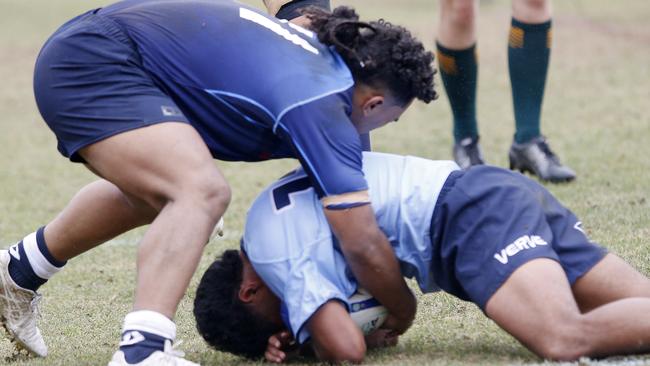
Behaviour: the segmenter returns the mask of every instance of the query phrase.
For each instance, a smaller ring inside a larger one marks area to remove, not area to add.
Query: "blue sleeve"
[[[360,135],[362,149],[364,152],[367,151],[372,151],[372,149],[370,135],[369,133],[365,133],[365,134]]]
[[[333,300],[338,300],[343,304],[347,305],[347,298],[345,285],[339,282],[338,278],[328,276],[328,272],[322,268],[323,264],[316,261],[310,258],[302,258],[301,262],[295,263],[287,279],[287,281],[281,301],[285,304],[287,313],[286,316],[288,320],[295,339],[302,345],[311,337],[306,327],[309,320],[326,302]]]
[[[352,124],[349,117],[351,90],[345,92],[333,94],[294,108],[284,115],[278,125],[276,132],[280,137],[289,141],[293,148],[303,167],[313,183],[319,198],[341,195],[354,192],[367,191],[368,187],[362,169],[362,144],[358,133]]]

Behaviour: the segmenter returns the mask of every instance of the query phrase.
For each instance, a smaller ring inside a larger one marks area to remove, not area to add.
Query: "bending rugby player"
[[[40,113],[57,138],[59,152],[73,162],[83,163],[101,179],[85,186],[51,222],[30,234],[7,250],[0,250],[0,321],[18,345],[43,358],[49,351],[37,324],[36,309],[40,297],[36,291],[75,257],[135,227],[149,225],[138,249],[136,292],[132,311],[125,316],[122,341],[110,365],[141,364],[195,365],[172,351],[177,329],[173,319],[211,233],[231,201],[231,188],[213,159],[251,162],[282,158],[297,158],[305,168],[322,198],[322,209],[336,232],[353,270],[371,293],[393,312],[392,325],[406,331],[415,316],[416,303],[400,273],[387,239],[376,225],[361,167],[362,134],[398,119],[415,98],[427,102],[434,100],[432,56],[406,29],[382,21],[362,22],[354,10],[343,6],[330,13],[317,9],[309,14],[314,32],[274,19],[233,1],[169,0],[126,0],[78,15],[60,27],[48,40],[37,58],[34,76],[34,92]],[[391,300],[401,293],[402,302]]]

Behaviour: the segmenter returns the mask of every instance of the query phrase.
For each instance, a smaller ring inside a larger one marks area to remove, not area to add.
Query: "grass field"
[[[608,1],[604,0],[556,1],[554,28],[554,45],[543,115],[543,131],[560,157],[578,172],[578,180],[568,185],[548,185],[549,189],[582,218],[592,238],[610,248],[645,273],[650,274],[650,122],[648,111],[650,98],[650,6],[646,0]],[[79,188],[95,178],[81,166],[70,164],[56,152],[55,138],[41,120],[33,100],[31,85],[33,63],[41,45],[53,30],[70,17],[106,2],[94,0],[0,0],[0,229],[0,247],[5,247],[52,219]],[[133,293],[136,245],[143,230],[136,230],[76,259],[42,289],[45,298],[41,327],[51,352],[46,360],[20,358],[11,362],[16,365],[105,365],[116,348],[123,317],[130,309]],[[421,296],[417,322],[394,349],[368,354],[368,364],[419,365],[533,364],[542,362],[484,317],[476,307],[442,294]],[[507,72],[506,47],[510,4],[507,0],[482,1],[479,43],[480,55],[479,114],[484,154],[490,163],[504,167],[514,125]],[[415,105],[402,120],[373,135],[375,150],[442,159],[451,158],[451,113],[444,95],[431,105]],[[260,189],[298,163],[289,160],[255,164],[217,163],[233,186],[233,201],[226,215],[227,236],[209,245],[197,273],[201,273],[220,251],[237,246],[247,206]],[[432,0],[353,0],[335,2],[355,5],[365,18],[384,17],[396,23],[407,25],[431,47],[437,18],[437,3]],[[189,359],[208,365],[243,364],[243,360],[210,350],[196,334],[191,313],[191,302],[198,274],[178,311],[179,336]],[[9,342],[0,338],[0,364],[13,354]],[[650,364],[650,358],[634,358],[632,364]],[[585,359],[581,364],[596,363]],[[261,1],[247,1],[258,6]]]

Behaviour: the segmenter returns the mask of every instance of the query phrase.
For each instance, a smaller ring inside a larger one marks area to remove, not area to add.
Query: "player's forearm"
[[[404,281],[396,258],[385,235],[378,229],[376,234],[368,237],[368,241],[353,241],[341,244],[342,249],[348,263],[360,285],[367,290],[395,317],[407,328],[415,316],[416,308],[416,301],[412,293]],[[404,328],[399,331],[407,330]]]
[[[311,345],[315,354],[320,360],[337,364],[346,362],[353,363],[361,363],[365,356],[366,350],[366,346],[363,335],[360,330],[351,318],[346,309],[340,302],[334,300],[328,302],[320,307],[318,311],[311,317],[307,324],[307,327],[311,336]]]
[[[384,305],[392,316],[397,321],[395,330],[401,333],[408,329],[415,315],[416,307],[416,300],[403,279],[397,260],[387,238],[379,228],[371,205],[363,205],[343,210],[331,209],[325,209],[325,214],[335,235],[339,240],[345,258],[360,285],[371,293],[378,301]]]

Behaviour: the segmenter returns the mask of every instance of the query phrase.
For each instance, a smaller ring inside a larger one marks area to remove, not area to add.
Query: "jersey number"
[[[307,190],[312,188],[311,182],[308,177],[305,177],[289,181],[280,186],[277,187],[272,190],[272,194],[275,207],[276,211],[279,211],[286,207],[291,205],[291,194]]]
[[[270,30],[280,36],[305,50],[317,55],[319,54],[318,48],[316,48],[298,34],[293,33],[289,30],[285,28],[280,24],[270,19],[263,15],[245,8],[240,8],[240,17],[250,21]],[[308,36],[311,32],[290,23],[288,23],[291,28]]]

